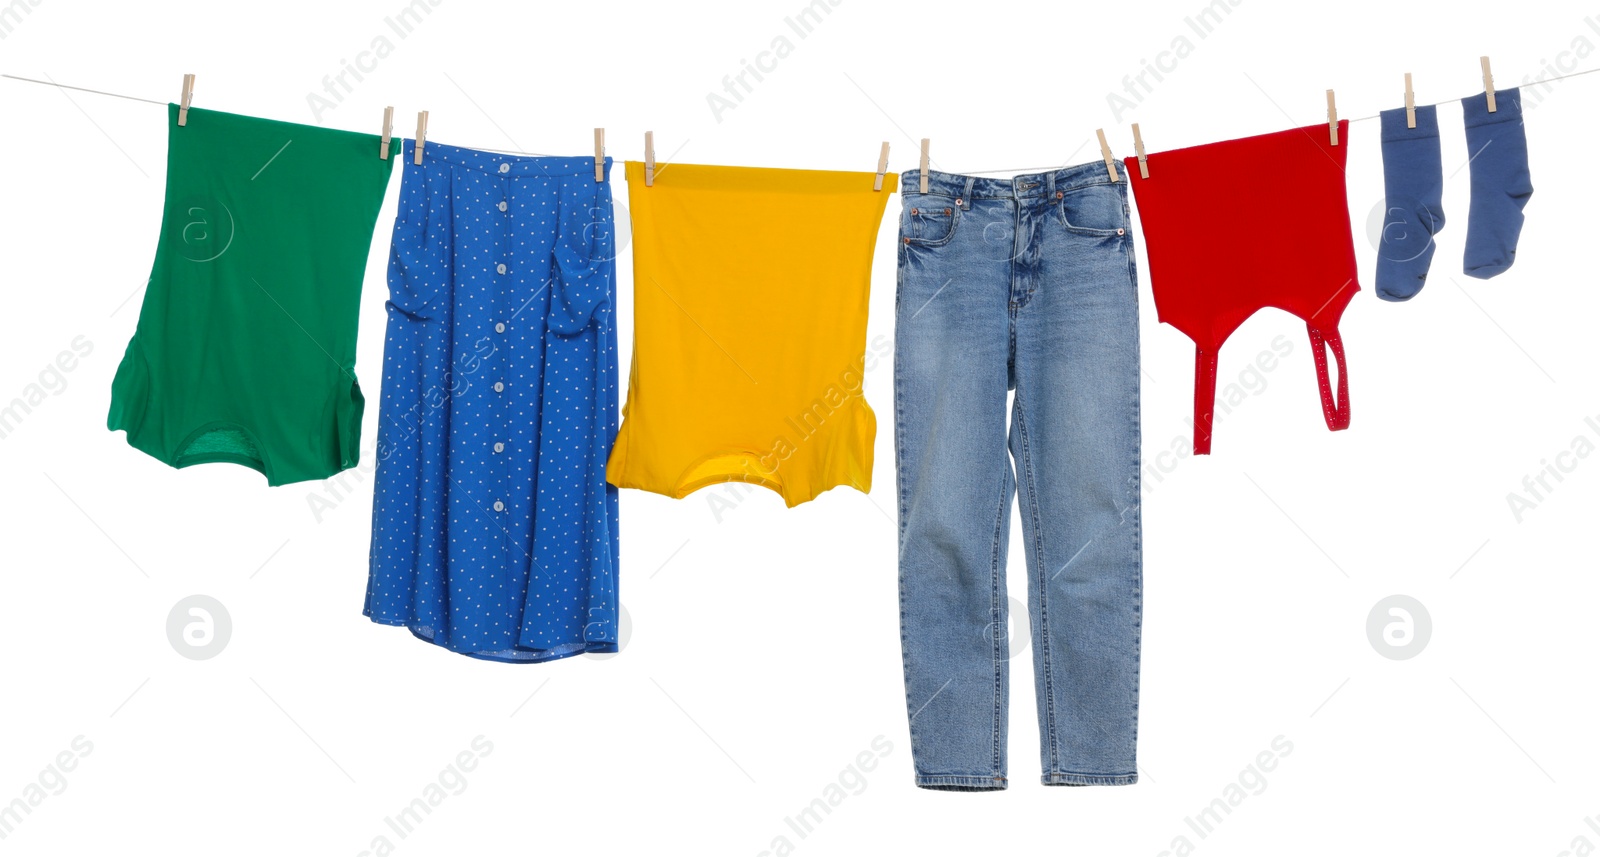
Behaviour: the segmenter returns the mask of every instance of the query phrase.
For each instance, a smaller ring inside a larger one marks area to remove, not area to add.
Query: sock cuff
[[[1416,128],[1408,128],[1405,108],[1380,111],[1381,141],[1386,143],[1406,140],[1435,138],[1439,136],[1436,108],[1431,105],[1415,107]]]
[[[1489,113],[1487,106],[1487,93],[1479,93],[1462,99],[1465,125],[1470,128],[1509,122],[1521,122],[1523,118],[1520,100],[1520,89],[1514,88],[1506,90],[1495,90],[1497,112]]]

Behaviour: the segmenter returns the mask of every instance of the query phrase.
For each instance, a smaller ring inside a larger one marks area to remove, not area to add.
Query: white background
[[[1556,854],[1600,833],[1596,738],[1593,516],[1600,499],[1600,464],[1583,459],[1517,521],[1506,498],[1581,436],[1598,445],[1595,352],[1596,75],[1524,92],[1535,191],[1515,268],[1488,283],[1460,275],[1469,186],[1459,104],[1441,106],[1448,222],[1427,288],[1408,305],[1374,298],[1369,218],[1383,195],[1376,121],[1351,126],[1349,188],[1363,288],[1345,315],[1354,419],[1346,433],[1324,429],[1304,326],[1278,310],[1259,313],[1229,340],[1218,376],[1254,389],[1220,424],[1212,458],[1169,458],[1159,482],[1148,469],[1139,785],[1053,790],[1039,786],[1030,656],[1020,633],[1013,680],[1010,790],[982,795],[913,788],[897,626],[891,366],[868,373],[867,396],[881,418],[873,494],[840,489],[790,511],[771,492],[706,489],[682,501],[624,492],[621,593],[632,627],[621,655],[518,666],[462,658],[362,618],[387,258],[397,175],[373,240],[362,305],[358,373],[369,389],[363,468],[334,481],[268,489],[259,473],[227,464],[172,471],[104,429],[110,381],[135,322],[162,212],[166,112],[152,105],[0,79],[0,283],[0,406],[43,382],[54,389],[1,440],[0,805],[42,788],[43,799],[0,842],[8,853],[360,854],[382,835],[399,855],[499,852],[760,854],[782,836],[800,854],[1019,852],[1158,855],[1182,835],[1198,854]],[[404,3],[18,2],[0,40],[0,71],[165,100],[196,72],[196,106],[375,133],[390,103],[407,135],[417,109],[431,109],[433,141],[581,156],[604,125],[613,157],[638,158],[651,128],[663,161],[870,170],[885,139],[896,171],[915,166],[916,137],[931,136],[936,168],[958,172],[1094,161],[1096,126],[1126,155],[1137,120],[1152,152],[1323,121],[1326,87],[1351,119],[1399,105],[1406,70],[1422,104],[1479,92],[1478,55],[1491,54],[1502,87],[1554,65],[1600,69],[1600,7],[1566,1],[1489,7],[1353,0],[1330,7],[1242,0],[1203,38],[1187,25],[1204,0],[1107,4],[840,1],[805,39],[784,23],[804,2],[488,4],[442,0],[405,39],[384,24]],[[1188,444],[1193,349],[1185,336],[1159,323],[1142,283],[1145,460]],[[231,616],[232,638],[214,660],[181,658],[165,635],[169,610],[197,592],[216,598]],[[1369,610],[1393,593],[1417,598],[1432,618],[1432,640],[1410,661],[1381,657],[1366,635]],[[781,35],[794,50],[718,121],[706,98]],[[879,236],[869,337],[892,335],[896,197]],[[315,116],[307,98],[382,35],[393,47],[335,107]],[[1113,111],[1107,97],[1182,36],[1190,45],[1131,110]],[[444,777],[446,797],[403,839],[384,822]],[[785,821],[842,779],[847,796],[803,839]],[[1252,787],[1205,838],[1184,822],[1242,780]],[[1294,747],[1263,779],[1248,769],[1279,735]],[[1280,334],[1293,349],[1270,373],[1248,369]],[[93,347],[68,373],[47,369],[80,336]],[[870,772],[847,771],[879,735],[891,748]],[[631,334],[630,264],[619,263],[624,344]],[[1295,219],[1298,200],[1286,196],[1259,217]],[[1021,552],[1013,552],[1012,592],[1024,592]],[[1269,163],[1240,184],[1272,183]]]

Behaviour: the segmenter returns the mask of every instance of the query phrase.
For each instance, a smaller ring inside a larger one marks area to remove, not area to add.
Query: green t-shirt
[[[108,428],[126,431],[129,444],[174,467],[227,461],[261,470],[271,486],[324,478],[356,464],[364,399],[354,373],[359,298],[373,231],[395,158],[381,159],[379,136],[189,108],[186,126],[177,125],[178,106],[168,105],[169,140],[165,211],[153,267],[137,327],[113,381]]]

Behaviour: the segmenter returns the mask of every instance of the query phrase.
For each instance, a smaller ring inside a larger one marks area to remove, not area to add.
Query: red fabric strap
[[[1211,442],[1214,408],[1217,358],[1216,353],[1197,348],[1196,355],[1194,394],[1194,422],[1193,443],[1195,455],[1208,455],[1211,451]]]
[[[1307,328],[1312,348],[1325,422],[1330,430],[1345,430],[1350,424],[1349,399],[1346,360],[1341,337],[1337,329],[1325,332],[1309,324]],[[1216,353],[1196,348],[1194,395],[1194,454],[1210,455],[1213,430],[1217,359]],[[1330,379],[1325,347],[1333,352],[1338,375],[1336,396]]]
[[[1346,360],[1341,338],[1337,328],[1325,333],[1308,323],[1307,328],[1313,352],[1325,420],[1329,429],[1336,431],[1348,428],[1350,421]],[[1330,384],[1324,342],[1333,351],[1338,371],[1338,389],[1336,402]]]

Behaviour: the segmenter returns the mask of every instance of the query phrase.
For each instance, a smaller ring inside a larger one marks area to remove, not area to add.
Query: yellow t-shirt
[[[871,265],[878,228],[899,176],[886,174],[881,191],[874,191],[875,173],[842,172],[670,164],[657,166],[653,187],[645,186],[643,162],[626,162],[634,258],[634,350],[623,422],[608,462],[607,479],[612,484],[681,498],[706,485],[737,480],[771,488],[792,508],[839,484],[870,491],[876,420],[862,393]]]

